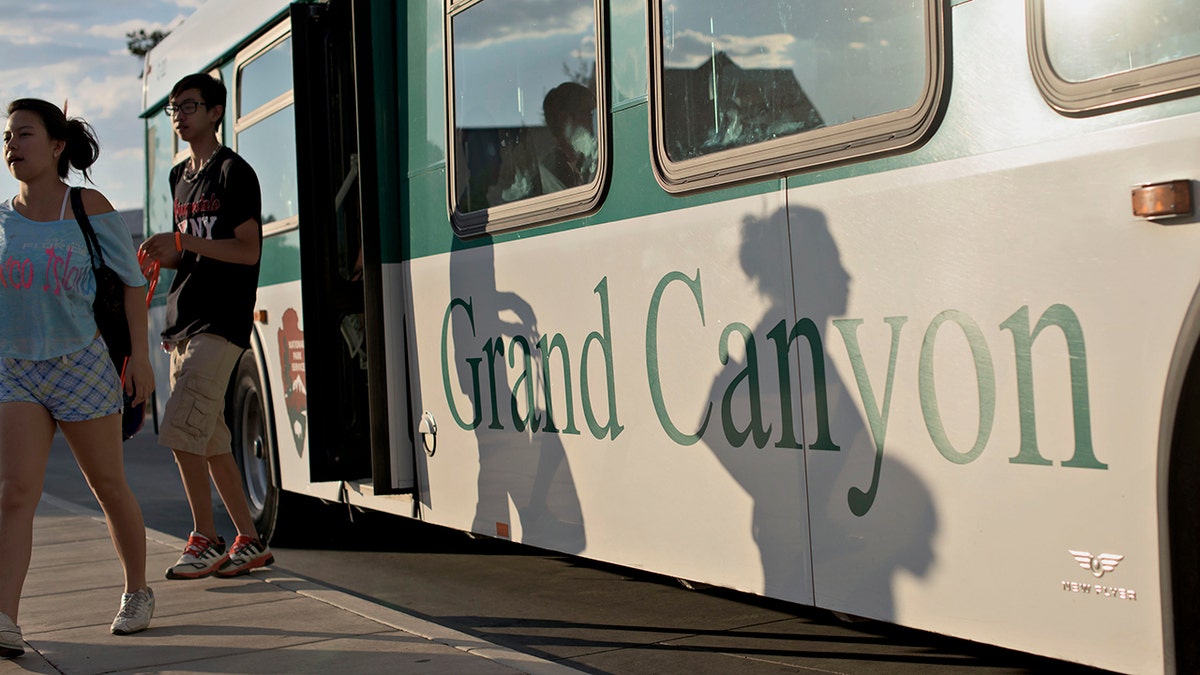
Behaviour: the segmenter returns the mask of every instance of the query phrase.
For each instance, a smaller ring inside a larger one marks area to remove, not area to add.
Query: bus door
[[[335,0],[328,3],[291,5],[299,193],[300,258],[307,387],[310,481],[354,481],[371,479],[375,493],[409,492],[412,487],[411,452],[392,454],[388,420],[394,416],[403,421],[408,407],[407,388],[402,384],[388,389],[383,329],[379,215],[376,180],[373,87],[369,46],[371,7],[363,0]],[[394,429],[407,439],[405,424]],[[398,467],[392,458],[406,456]]]

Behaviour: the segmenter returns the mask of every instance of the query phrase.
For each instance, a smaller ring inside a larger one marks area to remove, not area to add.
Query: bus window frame
[[[464,239],[561,221],[586,215],[598,210],[610,180],[611,154],[611,123],[607,55],[607,17],[603,0],[592,0],[596,46],[595,81],[597,98],[596,117],[597,163],[595,175],[590,183],[550,193],[470,212],[459,211],[456,198],[460,185],[455,120],[453,18],[488,0],[445,0],[445,11],[443,15],[443,51],[445,71],[444,87],[447,171],[447,207],[452,228],[456,236]]]
[[[1027,50],[1033,77],[1042,96],[1053,109],[1066,116],[1089,116],[1192,94],[1200,88],[1200,55],[1192,56],[1081,81],[1068,81],[1055,72],[1048,53],[1044,10],[1044,0],[1026,0]]]
[[[853,121],[801,132],[778,139],[751,144],[677,161],[669,157],[666,142],[663,96],[663,0],[649,0],[649,60],[650,68],[649,107],[652,163],[655,177],[663,189],[674,195],[769,178],[785,176],[811,170],[910,150],[920,145],[931,135],[945,102],[948,49],[945,26],[947,8],[944,0],[922,0],[925,8],[925,39],[926,69],[923,88],[916,102],[909,107]]]
[[[242,111],[239,90],[241,86],[241,73],[246,67],[291,36],[290,23],[285,20],[268,30],[261,36],[239,51],[235,57],[229,92],[230,103],[234,106],[232,148],[238,152],[237,144],[240,134],[262,121],[294,104],[294,81],[288,90],[250,111]],[[262,225],[262,234],[264,238],[285,233],[297,229],[299,225],[299,215],[294,215]]]

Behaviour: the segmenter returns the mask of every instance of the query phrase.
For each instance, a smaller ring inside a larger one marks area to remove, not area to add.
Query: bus
[[[1118,671],[1195,672],[1200,665],[1200,357],[1200,227],[1193,203],[1200,174],[1200,12],[1187,0],[880,0],[731,3],[714,0],[209,0],[146,56],[144,79],[147,235],[174,228],[166,175],[185,155],[163,110],[171,85],[187,72],[213,72],[230,90],[220,136],[256,169],[263,191],[263,254],[252,342],[231,379],[226,411],[257,523],[264,536],[281,536],[302,497],[346,504],[570,555]],[[167,279],[163,279],[151,319],[161,326]],[[155,363],[165,393],[166,361]]]

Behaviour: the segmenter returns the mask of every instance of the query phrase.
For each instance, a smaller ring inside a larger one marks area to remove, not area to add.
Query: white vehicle
[[[222,139],[255,166],[264,190],[264,254],[253,342],[231,384],[228,411],[251,499],[264,534],[286,525],[291,495],[310,495],[580,556],[1128,673],[1196,671],[1200,666],[1200,358],[1200,227],[1192,203],[1200,170],[1200,7],[1193,0],[948,0],[734,3],[712,0],[336,0],[288,4],[280,0],[211,0],[148,55],[145,78],[149,233],[172,228],[166,173],[181,157],[163,109],[170,86],[188,72],[215,72],[231,89]]]

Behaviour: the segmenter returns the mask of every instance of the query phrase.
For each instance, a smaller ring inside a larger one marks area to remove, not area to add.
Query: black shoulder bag
[[[123,382],[125,364],[132,351],[124,300],[125,285],[116,272],[105,264],[101,247],[83,206],[81,189],[73,186],[70,190],[72,210],[84,236],[96,282],[96,290],[93,307],[97,328],[108,346],[110,358]],[[125,394],[122,413],[123,438],[127,440],[140,429],[145,417],[144,403],[132,407],[129,397]]]
[[[96,291],[93,306],[97,326],[109,349],[110,357],[119,374],[123,371],[124,363],[131,353],[131,344],[124,304],[124,285],[117,273],[105,264],[102,251],[95,233],[82,204],[81,188],[71,187],[70,197],[75,217],[84,235],[96,281]]]

